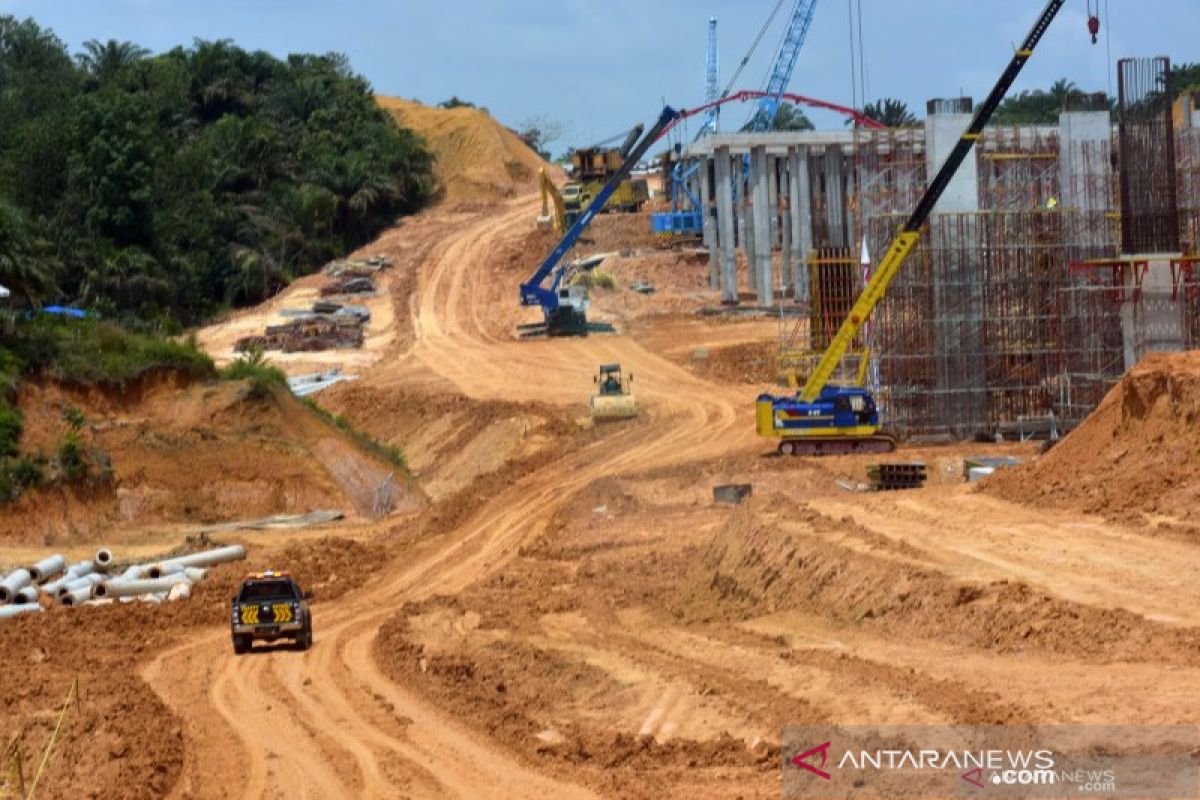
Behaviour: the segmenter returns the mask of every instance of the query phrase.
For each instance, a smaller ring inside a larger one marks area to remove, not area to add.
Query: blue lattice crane
[[[773,68],[765,88],[766,95],[760,99],[756,110],[751,120],[751,130],[758,132],[770,130],[774,123],[782,97],[793,75],[798,58],[811,26],[818,0],[797,0],[780,48],[776,56]]]
[[[709,22],[705,80],[705,104],[713,104],[719,97],[719,84],[718,21],[716,17],[711,17]],[[719,106],[713,105],[704,115],[702,124],[696,135],[696,139],[708,134],[716,133],[718,129],[719,117]]]

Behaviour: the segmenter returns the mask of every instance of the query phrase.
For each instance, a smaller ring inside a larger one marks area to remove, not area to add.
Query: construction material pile
[[[352,272],[347,272],[332,279],[320,288],[320,295],[324,297],[354,294],[369,294],[375,291],[374,282],[368,277],[358,275]]]
[[[352,315],[337,314],[333,315],[307,316],[278,325],[268,326],[264,335],[249,336],[239,339],[235,345],[235,351],[244,352],[255,350],[267,351],[276,350],[286,352],[315,352],[333,349],[354,349],[363,347],[364,338],[363,323],[360,317]]]
[[[922,462],[912,462],[908,463],[883,463],[868,465],[868,475],[871,489],[875,491],[891,491],[913,489],[923,486],[927,478],[926,465]]]
[[[99,549],[93,559],[69,565],[63,555],[52,555],[30,566],[16,568],[0,580],[0,618],[41,611],[55,603],[70,607],[88,604],[138,601],[160,603],[190,597],[192,584],[204,579],[208,566],[245,559],[245,549],[239,544],[201,552],[130,566],[117,573],[112,552],[106,548]]]
[[[1030,465],[1006,468],[982,482],[982,490],[1021,503],[1051,501],[1058,507],[1116,516],[1139,512],[1200,521],[1200,351],[1148,355],[1111,389],[1093,413],[1051,450]]]
[[[338,259],[331,262],[324,268],[324,272],[334,277],[349,275],[357,277],[366,277],[392,267],[392,259],[386,256],[376,255],[361,259]]]

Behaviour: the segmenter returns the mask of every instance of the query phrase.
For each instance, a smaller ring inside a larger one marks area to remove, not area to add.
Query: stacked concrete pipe
[[[23,588],[29,585],[32,581],[32,577],[29,571],[23,568],[18,568],[3,579],[0,583],[0,604],[7,604],[12,602],[16,594]]]
[[[49,581],[52,577],[65,570],[67,566],[66,558],[61,555],[53,555],[35,563],[27,569],[31,576],[31,581],[36,584],[43,584]]]
[[[246,558],[245,548],[239,544],[168,559],[152,564],[132,564],[118,574],[114,571],[115,559],[110,548],[100,548],[92,559],[69,564],[61,554],[49,556],[30,566],[17,569],[0,579],[0,618],[41,610],[40,595],[55,598],[65,607],[93,603],[127,602],[136,600],[158,603],[189,597],[192,585],[203,579],[209,566]]]

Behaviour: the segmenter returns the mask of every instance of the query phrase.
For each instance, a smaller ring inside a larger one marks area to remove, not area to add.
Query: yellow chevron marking
[[[290,605],[281,603],[272,604],[272,609],[275,623],[287,623],[292,621],[292,610]]]

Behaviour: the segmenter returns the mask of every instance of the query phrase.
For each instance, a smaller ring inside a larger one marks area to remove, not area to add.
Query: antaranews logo
[[[1200,728],[1189,726],[787,726],[782,734],[782,789],[784,798],[856,797],[861,799],[940,798],[1071,798],[1090,797],[1125,800],[1147,798],[1200,799],[1200,764],[1194,756]]]
[[[799,753],[792,757],[791,763],[827,781],[832,779],[831,774],[823,769],[826,764],[829,750],[832,744],[830,740]],[[809,763],[809,759],[814,759],[817,755],[821,756],[819,766]]]

